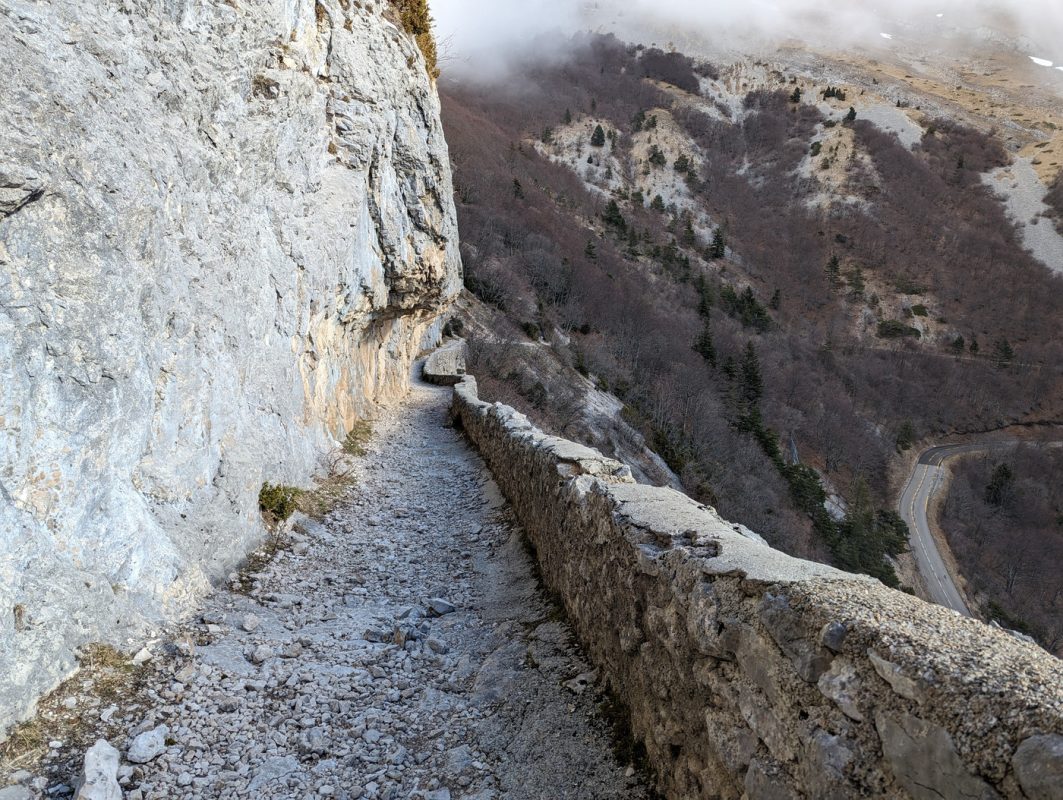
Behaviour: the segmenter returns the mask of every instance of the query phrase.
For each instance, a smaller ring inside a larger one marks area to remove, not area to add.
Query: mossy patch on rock
[[[302,494],[302,490],[296,487],[280,485],[274,485],[267,482],[261,488],[259,494],[259,504],[262,511],[281,521],[285,520],[298,509],[299,500]]]

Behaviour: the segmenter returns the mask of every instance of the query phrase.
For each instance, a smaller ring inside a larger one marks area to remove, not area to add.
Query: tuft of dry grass
[[[107,644],[95,643],[82,647],[79,658],[83,671],[87,672],[92,679],[94,692],[103,702],[112,702],[125,696],[131,684],[135,682],[138,670],[126,654]]]
[[[92,643],[81,648],[79,655],[79,660],[83,668],[94,670],[99,669],[129,672],[132,668],[129,658],[111,645],[100,643]]]
[[[240,594],[249,595],[253,588],[256,575],[264,570],[274,559],[278,553],[289,548],[291,543],[279,524],[267,525],[268,537],[263,545],[248,555],[245,566],[238,574],[237,582],[231,585],[232,591]]]
[[[341,474],[334,475],[324,480],[312,491],[304,492],[299,501],[299,510],[312,519],[319,520],[323,518],[345,498],[354,484],[354,480],[349,471]]]
[[[321,520],[334,508],[347,497],[356,480],[352,477],[353,466],[350,459],[364,457],[367,452],[367,445],[372,436],[372,423],[367,420],[360,420],[355,422],[340,449],[334,453],[330,460],[328,477],[319,481],[313,490],[305,491],[299,496],[298,507],[300,511],[315,520]]]
[[[48,743],[58,739],[76,750],[86,748],[93,737],[99,735],[97,718],[85,709],[98,709],[115,703],[126,704],[143,690],[151,668],[134,666],[128,655],[107,644],[91,642],[78,650],[79,671],[39,702],[36,717],[16,726],[0,746],[0,776],[21,768],[34,769],[49,750]],[[66,708],[63,703],[68,697],[94,698],[96,702],[89,705],[79,703],[73,708]]]
[[[254,586],[255,575],[263,571],[278,553],[289,548],[291,544],[283,523],[295,512],[299,511],[312,519],[321,520],[347,497],[355,481],[349,459],[363,456],[367,453],[366,447],[372,435],[372,423],[368,420],[355,421],[340,449],[334,452],[329,462],[329,475],[318,481],[314,488],[306,489],[264,483],[259,496],[259,502],[268,533],[266,542],[248,556],[247,561],[232,589],[243,594],[249,594]]]
[[[348,455],[360,457],[366,455],[366,446],[372,436],[372,425],[370,421],[366,420],[358,420],[354,425],[348,434],[343,445],[343,451]]]
[[[8,738],[0,747],[0,769],[5,772],[12,770],[37,759],[46,752],[48,739],[44,724],[39,717],[19,724],[10,733]]]

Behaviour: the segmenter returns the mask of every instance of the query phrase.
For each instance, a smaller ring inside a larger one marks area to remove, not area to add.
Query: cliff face
[[[435,337],[437,316],[461,285],[450,171],[435,95],[414,42],[387,19],[382,5],[313,0],[55,0],[49,4],[4,0],[0,5],[0,338],[0,730],[32,708],[33,698],[72,670],[74,647],[90,640],[130,643],[154,622],[181,613],[263,536],[256,495],[263,481],[304,484],[322,456],[374,402],[404,391],[411,358]]]

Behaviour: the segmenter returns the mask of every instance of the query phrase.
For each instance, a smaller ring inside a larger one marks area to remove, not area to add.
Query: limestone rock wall
[[[0,0],[0,497],[0,731],[31,710],[33,699],[74,668],[73,648],[87,641],[129,642],[157,620],[180,614],[263,537],[256,496],[263,481],[305,484],[320,459],[373,403],[405,391],[412,357],[438,337],[437,316],[461,286],[451,176],[436,97],[415,44],[387,18],[386,3],[343,0]]]
[[[453,414],[485,459],[535,547],[545,580],[560,596],[589,655],[630,711],[633,732],[643,743],[669,797],[770,800],[870,797],[919,799],[1063,798],[1063,664],[1041,649],[981,623],[884,587],[878,582],[786,556],[744,535],[741,529],[674,490],[634,484],[626,467],[580,445],[544,435],[513,409],[479,401],[473,377],[455,386]]]

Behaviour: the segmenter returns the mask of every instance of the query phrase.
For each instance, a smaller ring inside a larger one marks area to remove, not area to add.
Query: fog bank
[[[932,4],[918,0],[891,0],[887,3],[810,0],[715,0],[695,4],[687,0],[542,0],[535,2],[515,0],[432,0],[432,7],[445,51],[457,72],[483,77],[502,72],[515,56],[524,57],[543,45],[535,37],[554,30],[566,33],[588,29],[614,32],[628,40],[649,43],[681,45],[692,38],[708,41],[723,51],[734,49],[758,50],[795,38],[813,44],[845,47],[900,46],[913,42],[941,41],[942,46],[962,35],[977,41],[1007,42],[1038,60],[1063,65],[1063,4],[1056,0],[944,0]]]

